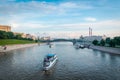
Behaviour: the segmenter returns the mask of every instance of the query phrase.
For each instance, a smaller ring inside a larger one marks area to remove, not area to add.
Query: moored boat
[[[52,48],[53,46],[53,44],[49,44],[49,48]]]
[[[80,48],[85,48],[85,46],[81,44],[79,47]]]
[[[78,43],[76,43],[75,46],[76,49],[79,49],[80,44]]]
[[[44,70],[48,70],[52,68],[55,64],[56,63],[58,58],[57,58],[56,54],[47,54],[44,59],[43,64],[43,68]]]

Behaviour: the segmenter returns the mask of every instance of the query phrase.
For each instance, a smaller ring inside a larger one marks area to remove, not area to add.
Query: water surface
[[[72,43],[66,42],[59,42],[53,43],[54,45],[55,46],[51,48],[50,49],[48,45],[35,46],[33,47],[25,48],[17,50],[14,50],[5,54],[0,56],[0,80],[120,80],[120,55],[116,55],[102,52],[95,50],[84,48],[86,49],[75,49]],[[59,59],[55,66],[49,71],[47,72],[42,71],[43,57],[48,53],[56,53]]]

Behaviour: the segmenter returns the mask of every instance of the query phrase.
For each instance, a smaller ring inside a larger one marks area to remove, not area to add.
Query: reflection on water
[[[120,55],[116,55],[107,53],[105,53],[95,50],[84,48],[86,49],[78,49],[76,50],[72,44],[73,43],[69,43],[65,42],[66,43],[61,42],[57,43],[52,43],[55,45],[51,48],[50,49],[48,45],[43,45],[27,48],[16,50],[10,52],[0,56],[0,80],[120,80]],[[56,53],[58,57],[58,61],[54,67],[49,71],[46,72],[42,70],[43,59],[44,57],[47,53]]]

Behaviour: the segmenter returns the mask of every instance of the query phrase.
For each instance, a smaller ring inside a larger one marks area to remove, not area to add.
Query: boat
[[[74,47],[77,49],[79,49],[79,46],[77,45]]]
[[[79,47],[80,48],[85,48],[85,46],[81,44]]]
[[[49,70],[54,66],[58,59],[56,55],[57,54],[47,54],[44,59],[43,64],[43,70]]]
[[[80,44],[78,43],[76,43],[75,46],[76,49],[79,49]]]
[[[52,48],[53,46],[53,44],[49,44],[49,48]]]

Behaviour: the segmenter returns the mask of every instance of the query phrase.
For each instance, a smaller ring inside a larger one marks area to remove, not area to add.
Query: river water
[[[84,48],[86,49],[75,49],[72,43],[66,42],[56,42],[52,48],[48,48],[50,47],[47,45],[43,45],[26,48],[11,51],[5,54],[0,56],[0,80],[120,80],[120,55],[116,55],[107,53],[105,53],[95,50]],[[47,53],[56,53],[58,57],[58,61],[54,67],[49,71],[46,72],[42,70],[43,59],[44,57]]]

